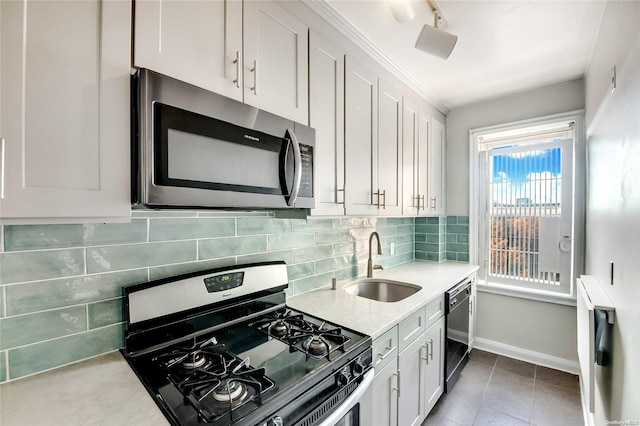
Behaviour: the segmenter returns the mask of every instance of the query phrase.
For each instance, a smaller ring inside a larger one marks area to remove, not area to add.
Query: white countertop
[[[124,358],[119,352],[114,352],[53,370],[0,385],[0,422],[1,426],[48,425],[82,426],[89,425],[128,425],[145,426],[169,424]],[[403,318],[476,270],[477,266],[460,263],[438,263],[422,261],[415,261],[382,271],[375,271],[374,276],[416,284],[424,288],[401,302],[383,303],[347,294],[339,288],[355,280],[341,281],[334,292],[328,287],[286,299],[290,307],[325,318],[346,327],[368,334],[374,339]]]
[[[113,426],[126,425],[147,426],[168,424],[165,418],[128,364],[119,352],[112,352],[104,355],[22,379],[2,384],[0,388],[0,422],[1,426],[44,425],[63,425],[67,426],[106,425]]]
[[[386,270],[374,271],[374,277],[409,283],[421,286],[421,290],[401,301],[389,303],[376,301],[348,294],[341,289],[360,278],[338,282],[337,290],[331,290],[331,285],[314,291],[287,298],[287,306],[323,318],[340,325],[364,333],[375,339],[401,320],[477,270],[478,266],[464,263],[450,262],[439,263],[426,261],[413,261]]]

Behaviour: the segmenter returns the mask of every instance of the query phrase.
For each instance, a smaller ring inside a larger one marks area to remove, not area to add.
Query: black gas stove
[[[287,269],[283,261],[214,269],[128,287],[124,290],[126,323],[124,356],[170,422],[177,425],[207,424],[218,425],[309,425],[322,424],[348,400],[368,386],[372,379],[371,341],[369,337],[313,316],[288,308],[284,291],[288,284]]]

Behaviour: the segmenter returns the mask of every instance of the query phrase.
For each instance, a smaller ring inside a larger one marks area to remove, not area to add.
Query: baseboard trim
[[[573,361],[538,352],[533,351],[478,337],[476,337],[474,347],[478,349],[535,364],[577,375],[579,374],[580,370],[578,361]]]

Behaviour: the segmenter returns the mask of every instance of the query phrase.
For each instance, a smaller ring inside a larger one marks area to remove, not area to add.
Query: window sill
[[[576,300],[574,296],[567,295],[528,289],[523,289],[496,284],[489,284],[478,282],[477,287],[478,291],[481,292],[519,298],[543,302],[576,307]]]

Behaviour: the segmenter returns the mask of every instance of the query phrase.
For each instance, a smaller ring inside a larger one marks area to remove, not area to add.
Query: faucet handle
[[[377,264],[379,265],[374,265],[373,268],[375,270],[383,270],[384,268],[383,269],[382,265]]]

